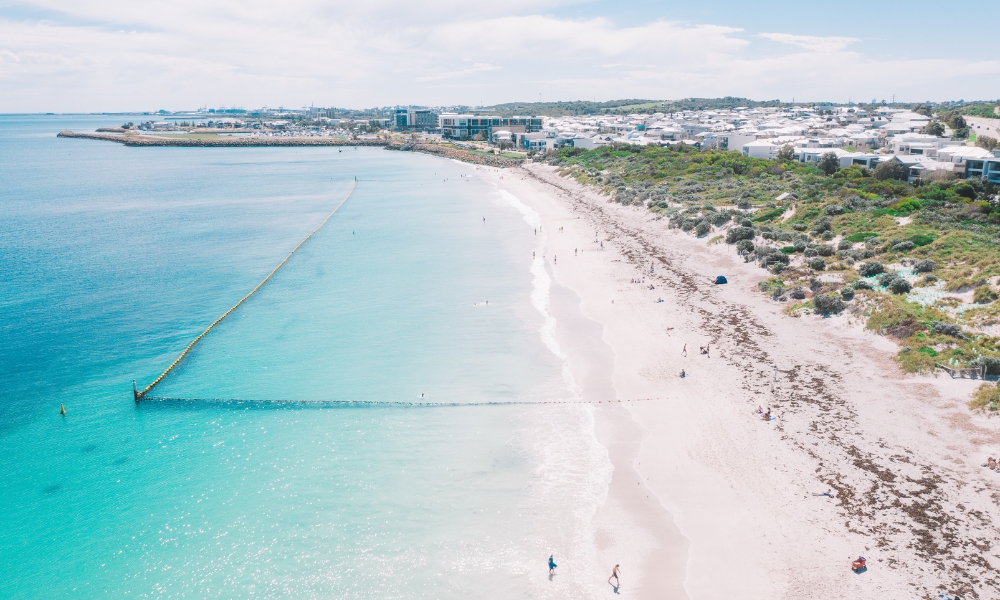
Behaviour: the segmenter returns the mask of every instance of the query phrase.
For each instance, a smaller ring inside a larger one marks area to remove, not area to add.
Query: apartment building
[[[438,128],[438,114],[429,109],[395,109],[393,117],[393,129],[399,130],[433,131]]]
[[[541,131],[543,123],[541,117],[525,117],[519,116],[507,117],[449,113],[445,113],[438,116],[439,127],[444,138],[465,140],[481,135],[483,139],[490,139],[493,128],[502,129],[514,133],[533,133]]]

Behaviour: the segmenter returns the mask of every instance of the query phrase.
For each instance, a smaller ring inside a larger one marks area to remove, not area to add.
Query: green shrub
[[[905,279],[900,277],[894,273],[884,273],[879,279],[879,284],[881,285],[893,293],[898,294],[908,293],[912,287],[910,283]]]
[[[836,294],[819,294],[814,297],[813,302],[816,311],[825,315],[841,312],[845,306],[844,302],[840,296]]]
[[[760,222],[765,222],[770,221],[783,215],[786,209],[781,208],[777,208],[777,209],[761,213],[753,217],[753,221]]]
[[[901,201],[894,204],[889,207],[889,212],[893,214],[908,214],[920,209],[922,206],[919,200],[910,198]]]
[[[813,232],[818,235],[831,230],[831,225],[832,221],[829,216],[824,216],[814,222],[813,227]]]
[[[996,300],[998,296],[996,292],[988,285],[977,287],[972,298],[976,304],[989,304]]]
[[[977,388],[968,406],[974,410],[985,410],[994,411],[998,410],[998,404],[1000,404],[1000,389],[995,385],[988,383],[983,383]]]
[[[849,301],[853,300],[855,296],[855,292],[853,288],[849,286],[846,286],[840,289],[840,293],[844,301]]]
[[[957,195],[966,198],[971,199],[975,199],[976,195],[975,189],[967,182],[963,182],[955,186],[954,190]]]
[[[825,270],[826,265],[824,260],[819,257],[808,259],[807,264],[812,269],[819,271]]]
[[[932,324],[932,330],[935,334],[946,335],[961,339],[965,339],[965,336],[958,325],[937,321]]]
[[[869,238],[878,237],[878,234],[873,232],[860,232],[847,237],[846,240],[852,243],[857,243],[862,242]]]
[[[969,362],[970,366],[978,368],[985,367],[986,373],[988,375],[1000,373],[1000,358],[989,356],[980,356]]]
[[[868,277],[880,274],[884,272],[884,268],[881,262],[875,261],[862,263],[859,268],[859,274],[864,277]]]
[[[707,235],[711,230],[711,225],[703,220],[702,222],[697,225],[695,229],[695,232],[698,237],[702,237]]]
[[[914,272],[919,273],[926,273],[935,270],[936,266],[935,261],[928,259],[917,261],[913,266]]]
[[[897,276],[888,287],[891,292],[897,294],[904,294],[908,293],[912,290],[912,286],[908,280]]]
[[[743,226],[730,228],[726,235],[726,244],[733,244],[740,240],[753,240],[755,236],[755,232],[752,228]]]

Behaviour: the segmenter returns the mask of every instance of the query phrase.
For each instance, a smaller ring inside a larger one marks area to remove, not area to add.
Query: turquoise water
[[[526,219],[466,165],[420,155],[371,149],[242,149],[126,148],[115,144],[54,138],[62,127],[84,130],[121,121],[120,117],[0,116],[0,333],[0,498],[0,598],[201,597],[497,598],[587,596],[580,574],[591,569],[594,550],[589,520],[605,492],[608,468],[586,405],[427,407],[309,407],[252,403],[132,403],[131,382],[150,383],[202,329],[251,289],[359,183],[352,197],[261,291],[213,331],[153,393],[160,396],[255,399],[473,402],[573,399],[560,359],[542,343],[543,314],[530,300],[544,280],[531,270],[530,253],[539,243]],[[543,563],[552,551],[563,557],[562,577],[550,582]]]

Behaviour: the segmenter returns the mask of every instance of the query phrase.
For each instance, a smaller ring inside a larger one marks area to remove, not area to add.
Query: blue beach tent
[[[728,282],[726,278],[726,277],[720,275],[716,277],[714,283],[718,285],[719,284],[727,284]]]

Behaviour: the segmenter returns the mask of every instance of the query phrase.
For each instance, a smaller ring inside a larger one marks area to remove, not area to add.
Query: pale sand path
[[[705,241],[668,229],[645,210],[615,205],[538,164],[514,171],[478,170],[539,212],[548,235],[547,255],[559,255],[559,263],[549,266],[555,281],[579,294],[582,313],[603,327],[603,339],[614,353],[613,387],[620,399],[665,398],[656,402],[622,403],[635,419],[618,419],[606,404],[598,414],[599,434],[616,468],[607,503],[597,514],[600,559],[623,565],[623,593],[646,598],[683,598],[679,576],[690,598],[914,598],[958,591],[965,599],[998,597],[1000,476],[978,467],[988,453],[1000,452],[1000,421],[970,415],[963,405],[975,382],[901,376],[893,361],[894,344],[864,331],[847,316],[790,318],[754,288],[768,274],[752,264],[746,266],[727,245],[706,246]],[[751,413],[758,404],[774,408],[779,420],[765,424]],[[847,566],[858,553],[869,558],[869,572],[855,576]],[[567,343],[571,363],[587,363],[578,349]],[[814,498],[810,492],[834,488],[836,499]],[[711,286],[709,276],[729,276],[729,286]],[[644,274],[655,291],[627,282]],[[606,250],[600,253],[591,241],[597,228]],[[697,354],[698,346],[712,343],[711,359]],[[779,369],[775,396],[770,393],[773,364]],[[634,494],[626,484],[637,475],[641,483]],[[659,505],[643,504],[646,489]],[[683,367],[691,377],[676,377]],[[688,357],[679,354],[686,341]],[[573,248],[584,249],[574,260]]]

